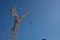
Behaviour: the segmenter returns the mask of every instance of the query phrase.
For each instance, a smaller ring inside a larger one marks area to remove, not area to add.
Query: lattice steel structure
[[[12,6],[10,9],[10,14],[11,12],[15,19],[14,22],[15,20],[14,24],[11,29],[10,32],[8,40],[16,40],[16,36],[17,30],[18,29],[17,26],[20,21],[21,23],[21,20],[30,12],[29,8],[22,16],[19,17],[17,14],[15,6]]]

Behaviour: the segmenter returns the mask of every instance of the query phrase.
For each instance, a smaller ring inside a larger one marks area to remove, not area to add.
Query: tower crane
[[[19,17],[17,14],[15,6],[12,6],[10,9],[11,14],[14,16],[15,20],[14,19],[14,24],[11,29],[10,32],[8,40],[16,40],[16,39],[17,27],[18,23],[22,21],[22,19],[31,11],[29,9],[25,11],[27,12],[23,13],[23,15]]]

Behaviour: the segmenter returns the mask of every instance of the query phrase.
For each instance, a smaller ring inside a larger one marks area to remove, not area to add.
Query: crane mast
[[[19,17],[16,12],[16,10],[15,6],[13,6],[10,8],[10,12],[13,16],[15,18],[14,23],[14,24],[11,29],[10,32],[8,40],[16,40],[16,35],[18,28],[17,27],[18,23],[22,21],[22,19],[30,12],[29,8],[27,11],[26,9],[26,13],[25,11],[22,16]]]

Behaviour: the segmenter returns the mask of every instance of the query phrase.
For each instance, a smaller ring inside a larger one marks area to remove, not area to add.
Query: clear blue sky
[[[31,10],[31,12],[29,12],[33,15],[31,15],[32,19],[31,17],[32,25],[29,24],[30,20],[30,14],[27,15],[18,25],[18,31],[16,39],[19,40],[40,40],[44,38],[46,38],[48,40],[60,40],[60,0],[15,0],[14,2],[11,0],[0,0],[0,40],[8,40],[8,36],[10,29],[12,26],[14,22],[13,18],[14,17],[10,14],[9,9],[12,5],[16,4],[18,14],[21,15],[22,15],[23,12],[26,11],[27,8],[30,8]],[[24,9],[21,9],[22,8]]]

